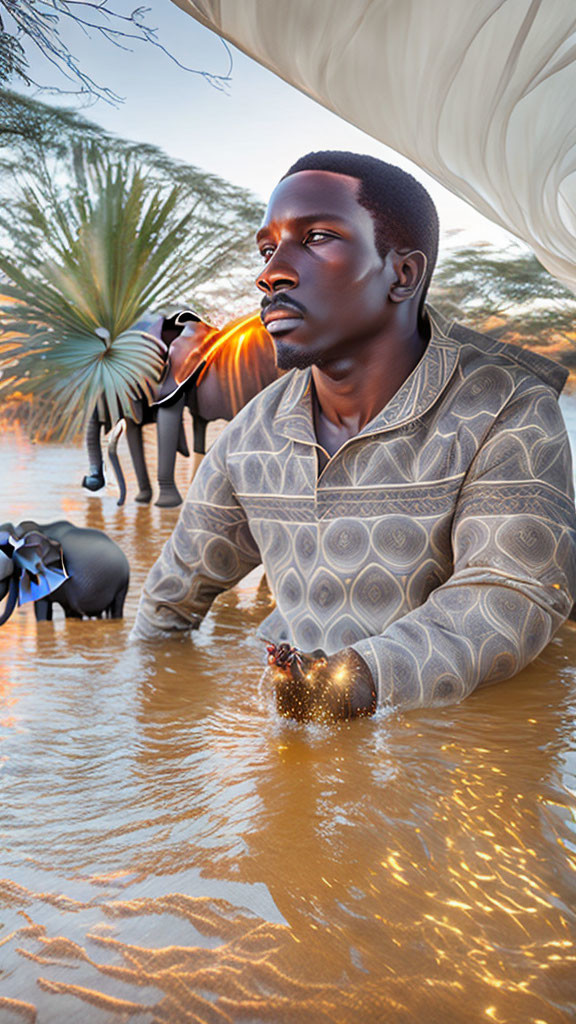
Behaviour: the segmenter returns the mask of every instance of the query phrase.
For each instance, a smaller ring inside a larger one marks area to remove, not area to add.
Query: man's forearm
[[[218,442],[205,458],[183,506],[176,528],[149,573],[143,591],[132,635],[138,639],[155,639],[167,634],[197,628],[217,595],[233,586],[261,561],[260,554],[251,535],[244,512],[236,499],[218,455]]]
[[[202,620],[200,616],[186,617],[180,612],[165,605],[158,605],[147,593],[143,592],[138,609],[136,619],[130,634],[130,640],[147,641],[154,641],[170,637],[176,633],[189,631],[198,628]]]
[[[189,533],[183,526],[184,540],[176,531],[164,547],[162,554],[150,571],[143,590],[132,635],[136,639],[154,639],[171,634],[197,628],[218,594],[232,586],[248,572],[253,566],[225,536],[215,536],[199,529]]]
[[[387,704],[404,709],[455,703],[463,699],[480,685],[501,681],[514,675],[535,658],[548,643],[569,612],[570,598],[566,591],[550,587],[548,591],[548,604],[538,602],[513,586],[505,586],[504,581],[490,584],[487,579],[484,584],[459,584],[455,581],[435,591],[424,605],[395,622],[380,636],[365,639],[354,644],[354,648],[365,660],[377,684],[379,704]]]

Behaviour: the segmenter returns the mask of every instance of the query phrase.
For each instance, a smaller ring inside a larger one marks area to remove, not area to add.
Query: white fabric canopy
[[[524,240],[550,271],[576,292],[576,0],[173,0],[185,11],[312,98],[416,163],[479,211]]]

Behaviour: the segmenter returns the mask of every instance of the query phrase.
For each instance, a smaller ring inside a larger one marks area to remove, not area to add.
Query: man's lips
[[[261,313],[261,318],[267,330],[272,334],[277,334],[287,332],[292,330],[299,325],[303,318],[299,312],[291,308],[278,306],[278,307],[265,310]]]

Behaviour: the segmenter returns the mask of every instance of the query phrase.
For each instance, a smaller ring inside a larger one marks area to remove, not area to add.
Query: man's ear
[[[419,250],[407,252],[393,252],[393,262],[396,278],[390,289],[389,296],[390,300],[399,303],[413,298],[419,291],[424,280],[427,268],[427,256]]]

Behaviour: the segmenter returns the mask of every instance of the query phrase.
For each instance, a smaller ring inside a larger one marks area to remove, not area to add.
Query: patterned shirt
[[[469,694],[476,686],[510,677],[537,656],[570,613],[576,592],[576,523],[569,443],[557,399],[568,374],[548,359],[447,322],[430,310],[431,338],[419,364],[380,413],[331,457],[319,473],[318,444],[314,431],[311,371],[294,370],[270,385],[235,417],[208,452],[192,484],[174,532],[147,578],[136,621],[134,635],[147,638],[197,626],[218,593],[232,586],[262,562],[276,601],[275,611],[261,626],[261,634],[275,642],[285,640],[304,650],[354,648],[368,664],[378,688],[379,701],[407,707],[453,702]]]

